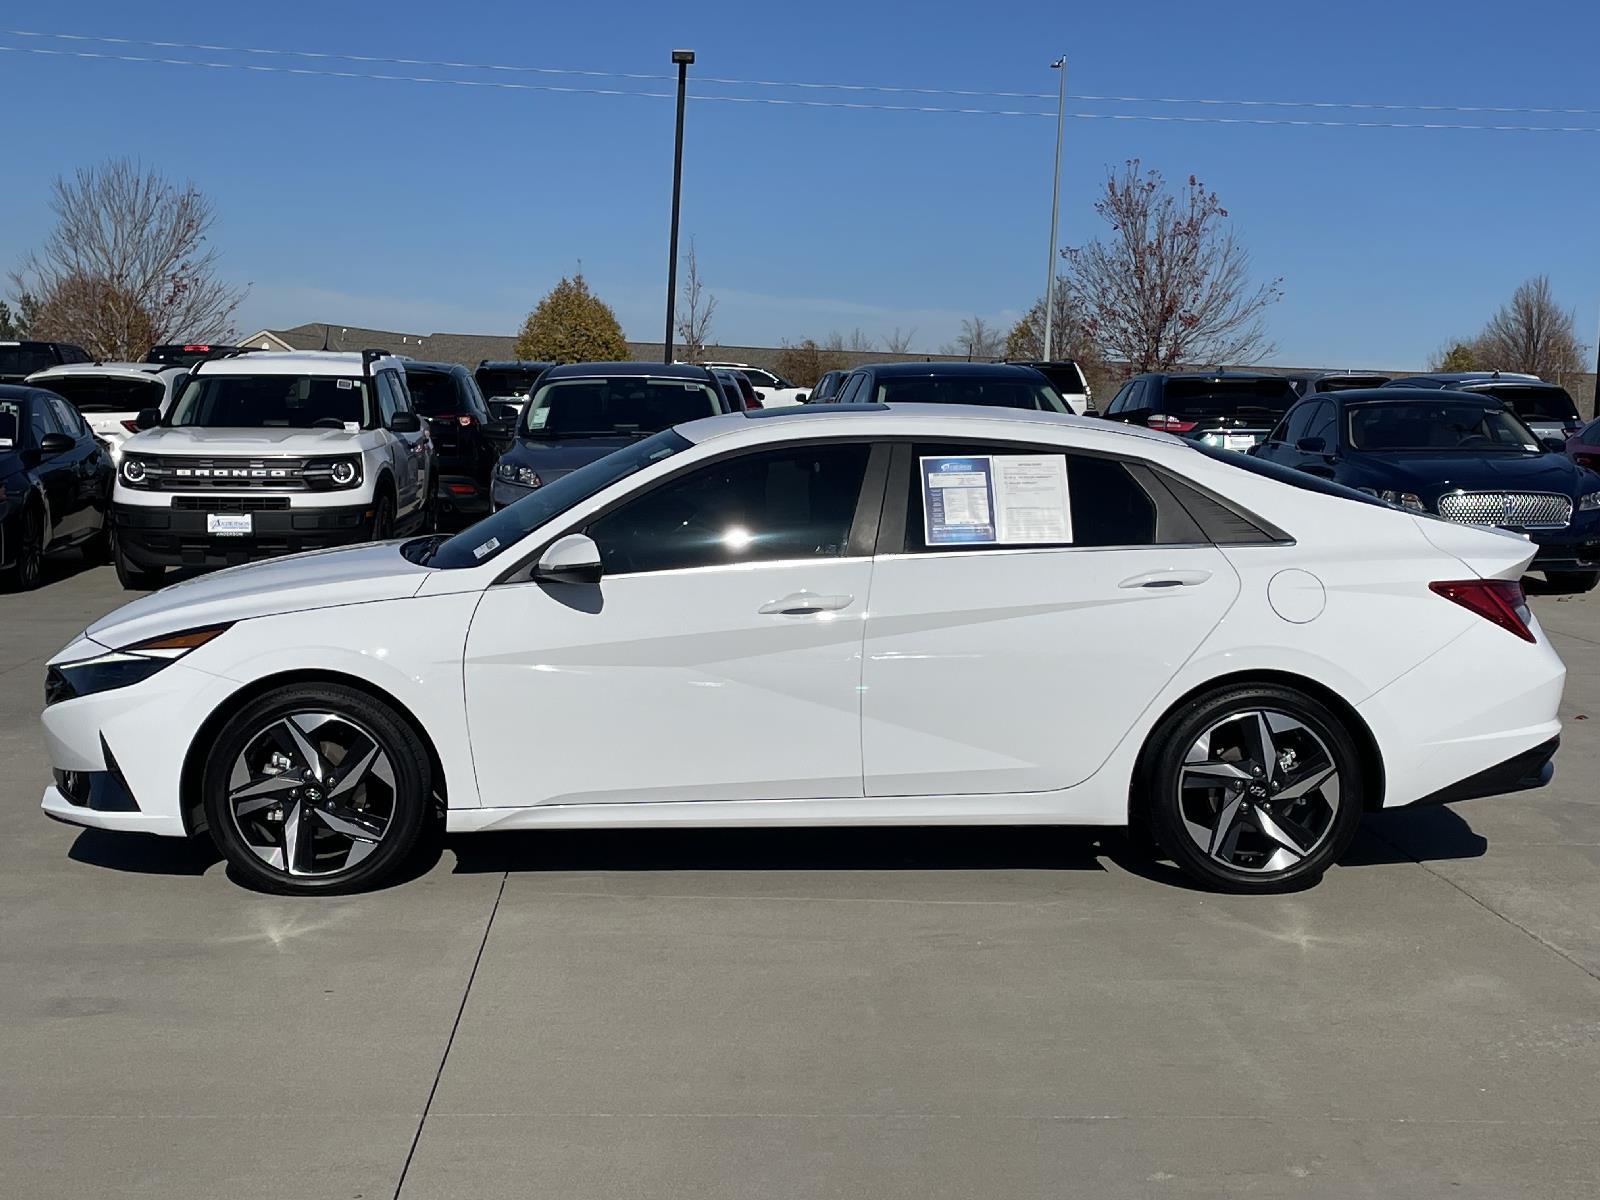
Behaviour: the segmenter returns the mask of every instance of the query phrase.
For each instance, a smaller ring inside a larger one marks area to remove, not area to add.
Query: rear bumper
[[[112,515],[121,552],[134,563],[145,568],[173,566],[226,566],[252,560],[369,541],[373,508],[364,504],[355,506],[292,508],[251,513],[253,532],[248,535],[220,535],[207,532],[207,512],[148,506],[114,505]]]
[[[1558,736],[1443,788],[1414,802],[1414,806],[1442,804],[1539,788],[1547,785],[1554,776],[1553,759],[1561,741]]]
[[[469,476],[458,474],[441,474],[436,485],[435,495],[440,511],[471,515],[487,515],[491,510],[490,488]]]

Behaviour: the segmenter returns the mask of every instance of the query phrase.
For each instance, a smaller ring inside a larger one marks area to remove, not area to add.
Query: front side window
[[[0,454],[15,449],[21,441],[24,422],[21,402],[14,400],[0,399]]]
[[[146,378],[139,379],[75,374],[59,376],[38,382],[38,386],[46,387],[72,404],[79,412],[90,413],[138,412],[149,408],[160,408],[165,398],[165,383],[158,379]]]
[[[251,375],[198,375],[190,378],[165,423],[175,427],[226,428],[326,428],[354,430],[373,425],[377,408],[364,378],[273,374]]]
[[[53,415],[48,405],[40,398],[36,397],[30,411],[30,425],[32,430],[33,442],[36,448],[41,445],[43,438],[50,433],[59,432]]]
[[[1149,494],[1120,461],[1064,452],[1060,447],[986,444],[922,443],[913,448],[906,514],[905,552],[1017,548],[1136,546],[1158,544],[1158,511]],[[1005,465],[996,459],[1027,459],[1029,464],[1056,465],[1066,484],[1062,495],[1049,486],[1005,492]],[[971,496],[929,499],[933,489],[925,486],[925,474],[944,462],[970,462],[981,467],[963,482],[974,483]],[[962,521],[983,528],[982,540],[959,543],[944,540],[940,526],[947,530]],[[1043,540],[1031,532],[1013,542],[1005,540],[1008,525],[1030,530],[1045,528],[1055,522],[1064,535]],[[941,511],[929,515],[929,503],[939,505]],[[1067,519],[1058,510],[1064,505]]]
[[[522,412],[518,436],[540,440],[654,433],[685,422],[717,414],[723,407],[711,384],[681,379],[622,376],[563,379],[542,384]]]
[[[652,489],[592,522],[586,531],[599,545],[604,570],[607,575],[792,559],[843,557],[871,448],[863,443],[792,447],[725,457]]]
[[[49,402],[53,410],[56,423],[61,431],[75,437],[80,437],[88,432],[81,418],[74,409],[59,398],[52,397]]]
[[[1070,411],[1062,398],[1050,384],[1044,380],[1032,381],[1023,378],[951,375],[926,377],[880,378],[872,399],[882,403],[927,403],[962,404],[1063,413]]]

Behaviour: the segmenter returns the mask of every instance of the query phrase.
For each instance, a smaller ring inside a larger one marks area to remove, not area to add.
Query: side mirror
[[[40,441],[39,450],[42,457],[50,457],[69,452],[75,448],[76,440],[70,435],[58,432],[53,432],[44,435]]]
[[[399,434],[404,434],[420,432],[422,427],[421,419],[415,412],[406,410],[395,412],[388,422],[389,431]]]
[[[584,534],[569,534],[556,539],[542,554],[532,573],[532,578],[538,582],[594,584],[601,580],[603,572],[599,549],[593,539]]]
[[[801,404],[809,403],[809,394],[803,392],[798,394],[797,398],[797,402]]]
[[[1566,440],[1558,436],[1548,436],[1540,439],[1543,447],[1548,453],[1566,454]]]
[[[161,417],[160,410],[156,408],[142,409],[137,413],[135,424],[140,431],[157,427],[160,423]]]
[[[1318,437],[1307,437],[1299,440],[1296,444],[1296,449],[1302,453],[1315,454],[1323,454],[1327,452],[1325,439]]]

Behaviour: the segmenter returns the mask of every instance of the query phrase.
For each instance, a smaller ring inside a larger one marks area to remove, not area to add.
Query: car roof
[[[1068,428],[1076,432],[1103,436],[1109,442],[1121,437],[1187,446],[1181,439],[1145,427],[1045,411],[956,404],[920,403],[866,403],[785,406],[702,418],[677,426],[678,433],[697,443],[752,428],[752,422],[792,424],[809,427],[832,421],[858,422],[860,436],[882,437],[925,431],[936,437],[1031,436],[1043,428]]]
[[[240,375],[284,374],[339,377],[359,376],[363,374],[363,353],[357,352],[304,351],[267,351],[232,357],[208,359],[196,364],[192,371],[206,376],[235,374]],[[386,353],[373,361],[373,366],[402,367],[401,361]]]
[[[25,384],[0,384],[0,399],[21,400],[40,393],[47,390]]]
[[[909,361],[900,362],[865,364],[854,369],[870,372],[880,377],[897,378],[918,377],[994,378],[1038,379],[1040,374],[1030,365],[1004,363]]]
[[[1287,384],[1291,377],[1272,372],[1226,370],[1228,371],[1175,371],[1146,373],[1144,377],[1157,377],[1179,380],[1202,380],[1212,382],[1223,382],[1231,380],[1280,380]]]
[[[1443,382],[1466,383],[1510,382],[1519,383],[1545,383],[1537,375],[1517,372],[1469,371],[1471,372],[1428,372],[1399,377],[1394,380],[1395,384],[1402,385],[1412,380],[1434,380]]]
[[[540,360],[495,360],[485,359],[480,361],[476,369],[491,369],[508,370],[531,369],[548,369],[556,364],[552,362]]]
[[[545,372],[540,382],[570,378],[619,377],[674,378],[704,382],[710,376],[710,370],[704,366],[693,364],[628,361],[600,361],[556,365]]]
[[[31,374],[28,379],[58,378],[77,375],[94,376],[113,376],[125,378],[159,377],[169,372],[186,373],[188,369],[174,364],[135,362],[97,362],[91,363],[58,364]]]
[[[404,364],[404,369],[407,374],[414,372],[437,373],[451,373],[458,370],[465,371],[464,367],[459,364],[450,362],[408,360]]]

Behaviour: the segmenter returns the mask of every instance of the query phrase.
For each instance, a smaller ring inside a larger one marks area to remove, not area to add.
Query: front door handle
[[[806,615],[829,611],[839,611],[849,606],[853,601],[853,595],[821,595],[805,591],[800,591],[763,605],[757,611],[763,615]]]
[[[1213,572],[1206,570],[1174,570],[1151,572],[1133,576],[1122,581],[1118,586],[1122,588],[1138,588],[1155,589],[1193,586],[1197,586],[1209,580]]]

